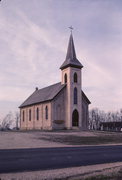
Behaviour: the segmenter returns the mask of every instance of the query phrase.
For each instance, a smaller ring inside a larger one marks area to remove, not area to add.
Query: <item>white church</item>
[[[33,129],[47,130],[60,129],[79,129],[84,130],[88,128],[88,109],[90,102],[86,95],[85,94],[82,90],[82,69],[83,67],[79,60],[78,60],[76,56],[72,32],[69,39],[69,42],[65,61],[63,63],[60,68],[61,72],[61,82],[57,83],[41,89],[36,88],[36,89],[20,106],[20,129],[26,130]]]

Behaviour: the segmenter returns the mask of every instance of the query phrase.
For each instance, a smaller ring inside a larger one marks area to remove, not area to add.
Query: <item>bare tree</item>
[[[90,110],[89,115],[89,119],[90,129],[99,130],[100,126],[100,122],[105,118],[105,115],[103,111],[101,111],[97,108]]]
[[[98,109],[99,108],[93,108],[95,109],[91,109],[89,113],[89,125],[90,129],[99,130],[100,128],[101,121],[102,122],[118,122],[122,121],[122,109],[120,109],[120,111],[111,112],[109,111],[110,112],[105,112]]]
[[[120,109],[120,121],[122,121],[122,109]]]
[[[13,116],[12,112],[9,112],[3,119],[1,124],[1,128],[2,130],[6,130],[10,129],[11,126],[13,122]]]
[[[16,126],[15,124],[16,127],[14,128],[19,129],[20,116],[20,114],[17,110],[15,113],[15,120]]]

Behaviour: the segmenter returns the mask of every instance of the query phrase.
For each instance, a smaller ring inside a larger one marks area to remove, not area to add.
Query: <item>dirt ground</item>
[[[7,149],[26,148],[32,148],[51,147],[69,147],[73,145],[88,145],[115,144],[122,144],[122,133],[108,132],[101,132],[77,131],[46,131],[48,132],[42,131],[7,131],[9,132],[0,131],[0,149]]]
[[[36,131],[38,132],[34,131],[36,132],[28,131],[30,132],[0,132],[0,149],[10,149],[27,148],[33,148],[50,147],[59,147],[64,145],[60,143],[58,143],[52,142],[39,139],[39,138],[44,137],[45,134],[48,134],[44,132],[40,132]]]

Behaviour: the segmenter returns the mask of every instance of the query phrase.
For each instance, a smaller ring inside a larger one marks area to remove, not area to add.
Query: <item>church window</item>
[[[23,123],[25,119],[25,114],[23,110],[23,116],[22,114],[23,118]]]
[[[67,74],[65,74],[64,77],[64,82],[67,83]]]
[[[77,104],[77,88],[75,86],[74,91],[74,104]]]
[[[61,120],[61,108],[60,104],[58,104],[57,109],[57,120]]]
[[[77,73],[74,73],[74,82],[77,83]]]
[[[48,119],[48,107],[46,105],[45,112],[45,119]]]
[[[36,120],[39,120],[39,108],[37,108],[36,111]]]
[[[29,111],[29,121],[31,121],[31,108]]]

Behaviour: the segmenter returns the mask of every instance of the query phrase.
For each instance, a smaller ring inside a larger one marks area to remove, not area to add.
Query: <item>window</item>
[[[74,82],[77,83],[77,73],[74,73]]]
[[[23,112],[22,117],[24,123],[25,118],[24,109]]]
[[[31,121],[31,108],[29,111],[29,121]]]
[[[39,108],[37,108],[36,111],[36,120],[39,120]]]
[[[57,113],[56,111],[57,116],[57,120],[61,120],[61,107],[59,103],[57,107]]]
[[[67,74],[65,74],[64,77],[64,82],[67,83]]]
[[[46,105],[45,112],[45,119],[48,119],[48,107]]]
[[[74,91],[74,104],[77,104],[77,88],[75,86]]]

